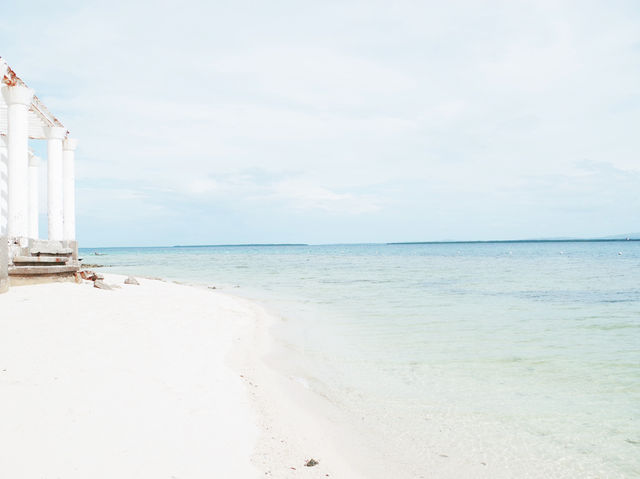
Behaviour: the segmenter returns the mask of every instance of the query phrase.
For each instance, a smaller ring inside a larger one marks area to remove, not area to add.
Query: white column
[[[29,231],[29,237],[35,239],[39,239],[39,175],[40,159],[34,155],[31,154],[29,160],[29,219],[28,223]]]
[[[63,209],[63,140],[66,132],[64,128],[60,127],[49,127],[47,130],[47,152],[48,196],[48,238],[51,240],[63,240],[63,226],[64,222]]]
[[[7,116],[8,120],[7,142],[8,156],[8,219],[7,232],[9,237],[28,237],[28,109],[34,94],[33,90],[20,85],[2,87],[2,94],[8,106]]]
[[[4,135],[0,135],[0,236],[5,236],[7,233],[7,225],[8,207],[7,203],[8,195],[8,186],[7,182],[8,178],[8,174],[7,161],[8,161],[7,154],[6,138]],[[2,72],[0,68],[0,75]]]
[[[64,205],[63,209],[64,215],[64,240],[75,241],[76,237],[75,218],[75,150],[77,146],[77,139],[66,138],[63,143],[63,175]]]
[[[6,136],[0,134],[0,236],[3,236],[7,235],[7,229],[8,207],[7,203],[8,195],[8,165]],[[7,62],[0,57],[0,82],[1,82],[8,68]]]

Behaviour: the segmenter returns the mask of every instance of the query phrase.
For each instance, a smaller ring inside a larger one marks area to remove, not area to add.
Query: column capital
[[[78,142],[78,140],[73,138],[66,138],[63,142],[63,149],[69,151],[73,151],[77,148]]]
[[[8,105],[19,104],[27,106],[31,104],[34,94],[34,90],[24,86],[20,85],[13,86],[2,86],[2,94],[5,101]]]
[[[66,129],[62,127],[49,127],[45,128],[45,133],[47,137],[47,139],[60,139],[60,140],[64,139],[64,138],[66,134]]]

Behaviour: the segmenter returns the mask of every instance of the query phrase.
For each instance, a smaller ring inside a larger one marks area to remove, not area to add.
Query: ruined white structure
[[[0,293],[10,284],[17,284],[26,280],[58,279],[71,276],[78,270],[77,247],[75,235],[75,176],[74,157],[77,141],[69,137],[69,132],[59,120],[47,109],[34,92],[9,66],[4,59],[0,59]],[[39,199],[44,186],[39,184],[41,162],[29,149],[29,139],[46,141],[48,239],[40,238],[39,225]]]

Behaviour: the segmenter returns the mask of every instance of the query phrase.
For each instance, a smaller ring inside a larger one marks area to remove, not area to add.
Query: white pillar
[[[39,239],[39,175],[40,159],[31,153],[29,161],[29,220],[28,224],[29,230],[29,237],[35,239]]]
[[[63,226],[64,222],[63,209],[63,140],[66,132],[64,128],[60,127],[49,127],[47,130],[47,146],[48,190],[48,238],[51,240],[63,240]]]
[[[77,146],[77,139],[66,138],[63,143],[63,167],[64,213],[64,240],[75,241],[76,237],[75,218],[75,150]]]
[[[28,231],[28,109],[34,94],[33,90],[20,85],[2,87],[2,92],[4,99],[8,106],[7,116],[8,120],[7,137],[8,161],[8,219],[7,232],[9,237],[28,237]]]
[[[5,236],[7,233],[7,227],[8,207],[7,203],[8,195],[8,186],[7,182],[8,178],[8,174],[7,161],[8,161],[7,154],[6,138],[4,135],[0,135],[0,236]],[[0,75],[2,72],[0,69]]]

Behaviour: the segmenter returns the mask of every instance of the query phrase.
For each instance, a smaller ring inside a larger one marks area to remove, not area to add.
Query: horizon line
[[[450,240],[428,241],[373,242],[333,243],[243,243],[221,244],[170,245],[150,246],[110,246],[88,247],[80,247],[79,249],[135,248],[196,248],[219,247],[267,247],[290,246],[328,246],[351,245],[381,245],[398,246],[405,245],[470,244],[538,243],[547,243],[614,242],[640,242],[640,238],[630,236],[625,238],[574,238],[552,239],[526,239],[504,240]]]

